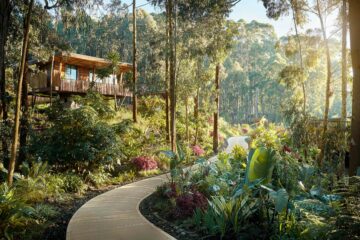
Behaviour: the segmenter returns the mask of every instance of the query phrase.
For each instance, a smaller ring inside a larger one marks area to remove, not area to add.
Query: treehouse
[[[111,61],[105,59],[73,53],[63,53],[55,55],[52,60],[44,63],[36,63],[41,71],[37,73],[29,73],[30,94],[41,96],[49,96],[58,95],[61,97],[67,97],[73,95],[84,95],[90,87],[105,96],[119,98],[127,98],[132,96],[132,92],[128,88],[124,87],[123,80],[123,74],[132,71],[132,65],[127,63],[118,63],[118,69],[115,69],[114,74],[110,74],[106,77],[102,76],[101,79],[97,72],[98,71],[111,67]]]

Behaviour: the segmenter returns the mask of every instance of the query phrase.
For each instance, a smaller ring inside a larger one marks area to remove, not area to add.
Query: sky
[[[264,23],[268,23],[274,26],[275,31],[278,36],[279,37],[288,35],[290,33],[294,33],[293,22],[291,16],[284,16],[277,20],[270,19],[266,16],[266,12],[261,1],[255,0],[242,0],[234,7],[229,17],[231,19],[237,21],[243,19],[248,22],[250,22],[253,20]],[[141,7],[148,12],[160,12],[161,10],[152,6],[148,4],[147,0],[137,0],[137,6],[146,5]],[[302,31],[304,31],[309,28],[320,28],[319,21],[315,16],[309,15],[309,22]],[[330,26],[335,21],[336,13],[328,19],[328,25]],[[123,0],[122,2],[127,4],[131,4],[133,0]]]

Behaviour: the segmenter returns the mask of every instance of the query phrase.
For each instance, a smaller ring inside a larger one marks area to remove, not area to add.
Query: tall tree
[[[26,16],[24,31],[24,36],[23,41],[21,61],[20,65],[19,76],[17,87],[16,98],[16,104],[13,136],[11,148],[9,165],[8,172],[8,176],[7,180],[9,185],[11,186],[13,182],[13,176],[15,168],[17,148],[19,135],[19,125],[21,100],[22,88],[22,83],[24,76],[26,61],[27,56],[26,55],[28,47],[29,39],[30,21],[32,14],[32,9],[34,4],[34,0],[30,0]]]
[[[169,20],[170,22],[168,11],[168,5],[167,0],[165,4],[166,8],[165,14],[166,16],[166,21],[165,19],[166,27],[165,25],[166,31],[165,38],[166,44],[165,69],[165,104],[166,104],[165,108],[166,114],[165,113],[166,121],[166,139],[169,143],[171,142],[170,125],[170,119],[169,112],[170,108],[169,87],[170,78],[169,77],[169,46]]]
[[[213,150],[216,154],[218,152],[219,138],[219,126],[218,122],[219,118],[219,104],[220,84],[220,65],[219,62],[216,66],[215,83],[215,110],[213,116],[214,123],[213,130]]]
[[[326,81],[325,107],[324,112],[323,128],[322,139],[323,142],[321,148],[321,152],[319,162],[321,166],[323,159],[326,154],[327,148],[326,150],[327,142],[327,135],[329,115],[330,103],[330,99],[332,94],[331,91],[332,71],[331,60],[330,49],[327,35],[327,31],[324,20],[324,12],[326,12],[330,10],[327,2],[323,3],[325,1],[317,0],[316,0],[316,4],[315,7],[320,23],[323,39],[325,47],[327,68]]]
[[[136,44],[137,38],[136,40],[137,35],[136,22],[136,0],[133,0],[133,121],[136,122],[137,122],[137,48]]]
[[[360,166],[360,102],[360,23],[360,1],[356,0],[349,0],[349,11],[350,33],[351,51],[353,71],[353,89],[352,93],[353,97],[352,104],[351,136],[350,164],[349,175],[351,176],[356,174]]]
[[[341,8],[342,14],[342,65],[342,103],[341,118],[343,122],[344,120],[344,124],[346,124],[347,114],[347,27],[348,23],[347,16],[347,0],[342,0],[342,10]]]
[[[170,131],[171,147],[172,151],[176,151],[176,78],[175,71],[176,67],[175,62],[176,55],[174,50],[176,46],[174,44],[174,26],[173,28],[174,20],[174,8],[177,7],[173,5],[173,0],[168,0],[168,15],[169,23],[168,21],[169,27],[169,47],[170,55],[169,53],[170,67],[170,82],[169,86],[170,98]]]
[[[7,102],[6,89],[5,68],[5,60],[6,56],[5,47],[8,37],[8,33],[11,13],[13,8],[13,2],[10,0],[2,0],[0,3],[0,99],[1,103],[0,112],[2,116],[2,122],[4,128],[8,123],[8,117]],[[8,161],[8,146],[7,141],[6,134],[1,134],[2,149],[3,153],[2,161],[5,163]]]

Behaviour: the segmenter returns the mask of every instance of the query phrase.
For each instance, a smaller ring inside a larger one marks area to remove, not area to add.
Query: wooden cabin
[[[91,85],[97,91],[105,96],[118,98],[131,97],[132,93],[129,89],[124,87],[123,80],[123,74],[132,71],[132,65],[128,63],[119,63],[116,75],[111,75],[108,77],[102,79],[97,76],[96,71],[98,69],[103,69],[109,67],[111,64],[110,60],[84,55],[73,53],[65,53],[63,52],[56,55],[49,61],[45,63],[39,64],[41,71],[37,73],[31,73],[29,77],[30,90],[30,94],[44,95],[48,96],[57,95],[63,96],[80,95],[85,94]]]

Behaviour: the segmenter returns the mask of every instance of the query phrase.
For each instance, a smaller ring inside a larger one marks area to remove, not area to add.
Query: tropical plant
[[[273,150],[264,148],[265,147],[261,147],[254,150],[250,150],[248,157],[248,161],[246,171],[246,184],[248,184],[258,180],[265,184],[271,182],[272,174],[275,164],[276,160],[274,156],[275,156],[275,152]]]

